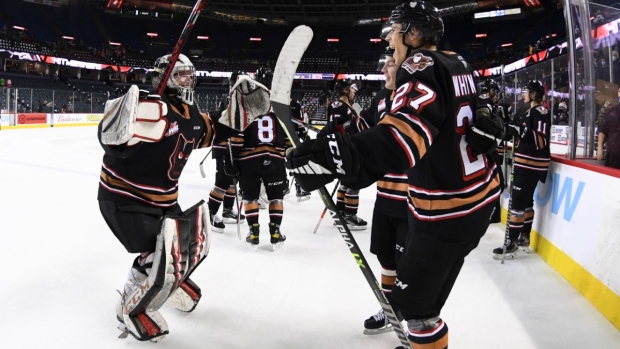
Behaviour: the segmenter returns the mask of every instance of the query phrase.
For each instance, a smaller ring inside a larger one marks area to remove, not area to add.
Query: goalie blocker
[[[206,256],[210,246],[210,226],[207,206],[202,201],[178,216],[164,216],[161,222],[161,230],[157,237],[155,251],[144,258],[139,257],[135,263],[117,309],[117,316],[124,325],[124,330],[139,340],[154,340],[168,334],[168,326],[158,310],[166,302],[180,310],[188,312],[194,309],[201,297],[200,288],[188,278]]]
[[[150,95],[148,91],[140,90],[136,85],[132,85],[124,96],[106,102],[104,110],[104,116],[101,122],[101,143],[108,145],[117,145],[126,144],[130,146],[136,144],[141,141],[152,142],[158,142],[163,138],[164,134],[168,127],[168,121],[164,117],[168,112],[166,103],[162,102],[159,95]]]

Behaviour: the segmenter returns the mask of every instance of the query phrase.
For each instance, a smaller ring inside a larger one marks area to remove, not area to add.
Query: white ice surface
[[[281,249],[271,253],[267,232],[268,213],[261,210],[262,241],[256,253],[244,242],[238,240],[235,225],[228,225],[224,234],[213,234],[210,254],[192,277],[202,289],[203,299],[194,312],[186,314],[164,306],[162,313],[170,326],[170,335],[159,343],[139,342],[132,338],[118,339],[114,306],[134,256],[127,253],[108,228],[101,217],[96,199],[102,152],[93,127],[0,131],[0,299],[5,303],[0,309],[0,348],[90,348],[94,349],[127,348],[221,349],[236,348],[281,349],[298,348],[394,348],[399,343],[394,333],[372,336],[362,335],[363,321],[379,309],[370,289],[330,218],[325,218],[317,234],[312,233],[322,211],[321,201],[315,193],[309,201],[297,203],[294,194],[286,198],[282,232],[289,238]],[[566,281],[534,253],[502,265],[491,258],[491,250],[502,243],[503,227],[494,224],[467,260],[442,314],[450,329],[450,349],[535,349],[620,348],[620,332]],[[208,151],[202,148],[192,154],[180,181],[180,203],[184,209],[207,196],[213,185],[214,160],[205,161],[208,179],[201,178],[198,165]],[[359,215],[370,222],[375,193],[374,186],[361,191]],[[368,250],[370,230],[353,232],[376,276],[380,266]],[[247,234],[247,225],[242,225],[242,236]]]

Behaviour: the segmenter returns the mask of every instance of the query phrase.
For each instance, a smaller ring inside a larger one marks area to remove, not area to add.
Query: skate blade
[[[310,200],[311,197],[309,196],[305,196],[307,197],[299,197],[297,198],[297,202],[303,202],[309,200]]]
[[[516,254],[514,253],[506,253],[504,259],[507,260],[512,260],[516,259]],[[493,257],[493,259],[497,260],[501,260],[502,258],[502,254],[495,254]]]
[[[281,242],[273,244],[272,245],[272,252],[281,247],[284,243],[285,242]]]
[[[228,218],[224,218],[223,221],[226,224],[237,224],[237,220],[236,219]],[[241,224],[245,223],[245,219],[240,219],[239,222]]]
[[[255,244],[248,243],[255,253],[256,252],[258,251],[258,245],[253,245]]]
[[[530,250],[528,246],[523,246],[519,247],[519,250],[527,254],[531,253],[530,252]]]
[[[212,225],[210,229],[212,231],[210,232],[220,233],[224,233],[224,229],[220,228],[214,228]]]
[[[384,327],[377,329],[364,329],[363,333],[366,335],[374,335],[386,333],[393,331],[393,327],[390,325],[391,326]]]
[[[117,337],[120,339],[124,339],[128,337],[129,333],[129,332],[124,323],[121,322],[117,327],[122,333]]]
[[[360,226],[348,225],[349,229],[352,231],[359,231],[366,230],[367,228],[367,226]]]

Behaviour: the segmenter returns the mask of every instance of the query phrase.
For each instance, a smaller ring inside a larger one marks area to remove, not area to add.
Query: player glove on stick
[[[318,138],[315,140],[308,140],[302,143],[294,150],[290,149],[287,153],[287,160],[286,167],[293,172],[295,179],[305,191],[312,191],[318,189],[337,178],[346,181],[354,181],[357,177],[359,166],[359,160],[348,135],[344,135],[339,133],[331,133]]]

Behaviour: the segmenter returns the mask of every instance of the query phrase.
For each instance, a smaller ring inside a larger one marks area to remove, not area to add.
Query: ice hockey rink
[[[193,313],[182,313],[165,305],[161,310],[169,325],[170,335],[158,343],[140,342],[130,337],[119,340],[114,307],[134,255],[128,254],[110,231],[100,215],[96,198],[102,154],[94,127],[0,130],[0,260],[2,265],[0,295],[4,303],[0,315],[0,348],[12,349],[77,348],[150,348],[201,349],[256,348],[260,349],[295,348],[394,348],[400,343],[393,333],[370,336],[362,334],[364,320],[380,309],[371,290],[329,217],[324,219],[317,233],[312,234],[322,212],[322,203],[315,193],[309,201],[297,203],[294,194],[286,198],[282,231],[288,238],[284,246],[272,253],[267,232],[268,213],[261,209],[262,241],[257,252],[238,239],[236,225],[228,225],[224,234],[211,233],[211,252],[191,278],[202,288],[203,298]],[[620,332],[564,279],[534,253],[501,264],[491,258],[491,250],[503,242],[503,225],[492,225],[478,247],[468,258],[442,314],[450,329],[450,349],[545,349],[620,348]],[[180,205],[186,208],[202,199],[207,200],[214,181],[214,161],[209,158],[204,162],[207,178],[200,177],[199,165],[209,150],[201,148],[192,154],[180,180]],[[376,192],[374,186],[361,191],[359,216],[370,222]],[[376,276],[380,270],[376,259],[369,251],[370,229],[353,233]],[[244,223],[240,231],[244,240],[248,228]]]

